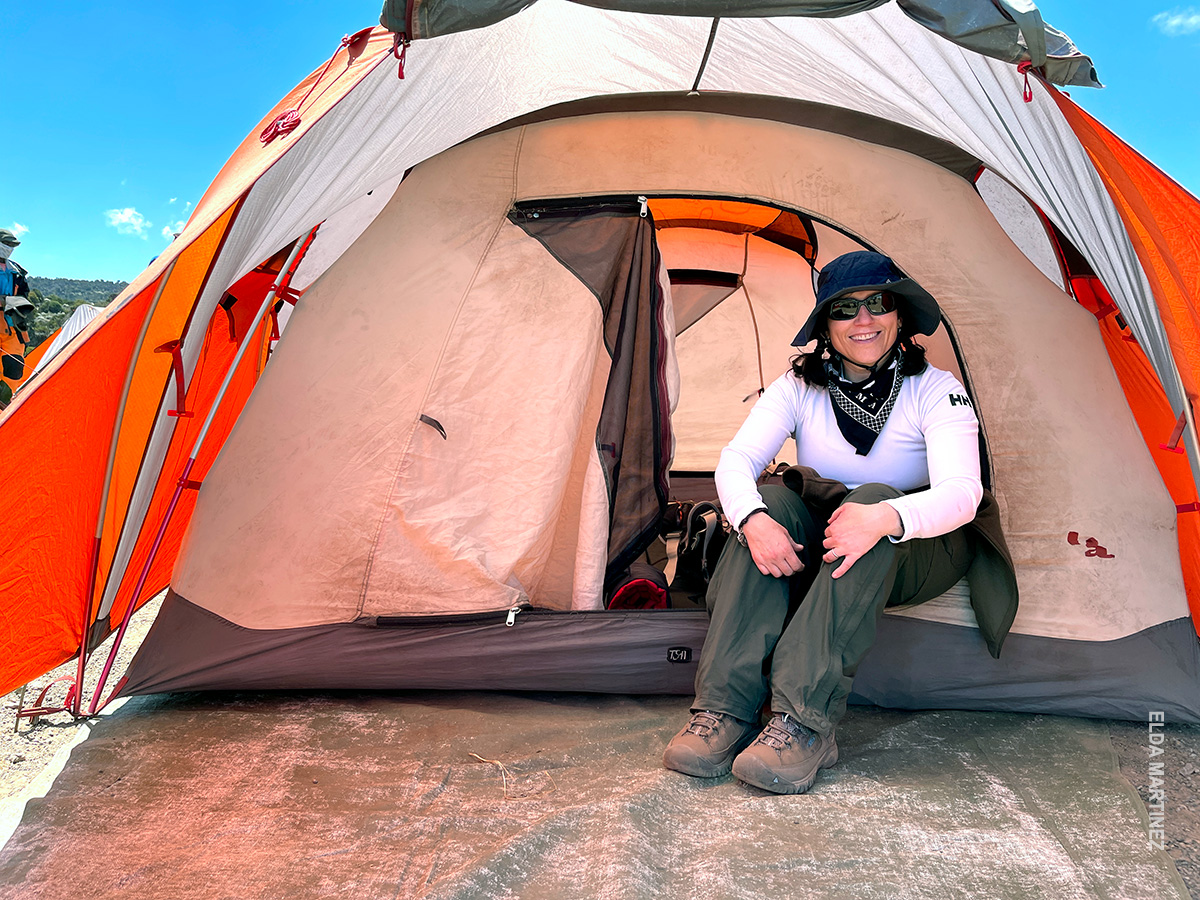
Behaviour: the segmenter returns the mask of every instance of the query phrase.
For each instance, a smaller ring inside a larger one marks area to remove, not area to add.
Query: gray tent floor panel
[[[1008,636],[999,659],[991,658],[977,629],[885,614],[880,623],[878,638],[856,672],[851,700],[893,708],[979,709],[1146,721],[1150,712],[1162,712],[1167,722],[1200,724],[1200,648],[1192,620],[1183,618],[1162,623],[1123,638],[1101,642],[1052,638],[1014,633]]]
[[[823,774],[809,795],[779,797],[744,786],[730,777],[701,781],[661,769],[661,749],[688,716],[685,698],[552,694],[450,693],[182,694],[137,698],[95,724],[43,801],[31,801],[14,836],[0,853],[0,898],[310,898],[342,893],[357,898],[759,898],[1155,898],[1188,897],[1168,856],[1148,846],[1146,811],[1118,770],[1105,725],[1087,720],[999,713],[851,710],[839,731],[841,763]]]
[[[186,690],[475,689],[593,691],[606,693],[691,694],[709,618],[703,610],[601,611],[574,612],[524,611],[507,627],[504,611],[482,616],[436,617],[434,623],[376,626],[375,620],[282,629],[249,629],[230,622],[171,592],[127,672],[124,695]],[[991,658],[977,629],[885,614],[875,644],[857,670],[851,701],[905,709],[973,709],[1147,721],[1149,711],[1162,711],[1170,723],[1200,722],[1200,651],[1191,619],[1177,619],[1117,640],[1099,642],[1010,634],[1000,660]]]

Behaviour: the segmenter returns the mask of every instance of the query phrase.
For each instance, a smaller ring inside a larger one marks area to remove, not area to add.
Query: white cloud
[[[29,228],[18,222],[14,222],[11,226],[9,230],[19,239],[29,232]]]
[[[173,204],[176,202],[177,198],[173,197],[169,199],[168,204]]]
[[[189,210],[192,206],[193,205],[191,201],[187,201],[184,208],[185,211]]]
[[[1151,22],[1155,25],[1165,34],[1172,36],[1178,36],[1200,31],[1200,10],[1193,7],[1182,9],[1173,9],[1167,12],[1158,13],[1151,18]]]
[[[104,214],[107,220],[107,224],[113,227],[121,234],[130,234],[138,236],[145,240],[153,224],[134,208],[128,207],[123,209],[115,209],[107,210]]]
[[[173,240],[177,234],[182,232],[186,224],[186,220],[180,220],[174,223],[170,223],[161,230],[161,235],[169,241]]]

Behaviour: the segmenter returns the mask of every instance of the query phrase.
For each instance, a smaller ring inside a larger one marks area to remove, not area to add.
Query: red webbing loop
[[[172,357],[172,370],[176,385],[177,401],[175,410],[169,410],[167,416],[187,418],[193,417],[193,413],[185,410],[185,397],[186,397],[181,349],[182,340],[171,340],[154,349],[153,353],[170,353]]]
[[[300,112],[315,88],[323,79],[325,75],[341,50],[350,46],[353,40],[360,38],[361,32],[357,32],[353,38],[349,35],[344,35],[338,48],[330,58],[319,76],[314,81],[304,96],[296,106],[281,113],[260,133],[259,139],[264,145],[270,143],[278,137],[289,134],[301,124]]]
[[[263,144],[268,144],[276,138],[288,134],[296,129],[301,123],[301,118],[298,109],[294,108],[285,111],[278,116],[260,133],[259,138]]]
[[[1177,513],[1197,512],[1200,511],[1200,502],[1191,502],[1189,503],[1176,505]]]
[[[1186,426],[1186,418],[1184,414],[1181,414],[1166,443],[1161,443],[1159,448],[1172,452],[1182,454],[1186,450],[1179,445],[1184,430]]]
[[[1023,99],[1027,104],[1033,101],[1033,91],[1029,79],[1029,73],[1033,66],[1032,62],[1027,60],[1022,62],[1018,66],[1018,72],[1024,75]]]
[[[392,55],[398,60],[398,79],[402,80],[406,77],[404,69],[405,65],[406,50],[410,43],[406,33],[399,33],[395,35],[392,51]]]
[[[78,694],[78,683],[74,674],[55,679],[45,686],[39,694],[33,705],[29,707],[23,706],[23,694],[19,702],[17,711],[15,715],[16,719],[28,718],[32,724],[36,724],[37,720],[42,716],[63,712],[71,712],[72,704]],[[52,687],[61,682],[69,682],[69,688],[61,706],[45,705],[45,699]]]

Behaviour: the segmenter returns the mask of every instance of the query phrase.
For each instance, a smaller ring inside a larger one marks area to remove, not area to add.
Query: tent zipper
[[[607,195],[592,197],[579,197],[515,202],[509,214],[510,221],[516,218],[537,219],[544,217],[573,217],[584,211],[595,213],[607,213],[624,215],[635,212],[644,217],[648,208],[648,198],[631,195]]]
[[[506,609],[472,613],[448,614],[379,616],[372,620],[366,619],[361,621],[372,622],[377,627],[433,627],[445,625],[472,625],[495,624],[501,622],[510,627],[515,624],[517,614],[530,609],[528,603],[520,603]]]
[[[533,607],[527,603],[521,603],[507,609],[473,613],[393,616],[383,616],[361,619],[359,624],[372,624],[377,627],[432,627],[450,625],[482,625],[503,623],[507,627],[515,627],[519,616],[521,621],[551,617],[569,617],[592,616],[609,618],[632,614],[667,614],[689,610],[609,610],[605,609],[563,610]]]

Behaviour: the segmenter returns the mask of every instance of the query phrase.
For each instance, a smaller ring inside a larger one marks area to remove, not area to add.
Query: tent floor
[[[893,711],[852,707],[838,734],[842,760],[805,796],[776,797],[730,779],[696,780],[660,768],[660,750],[686,717],[686,698],[418,692],[392,695],[340,692],[317,694],[177,694],[136,698],[92,727],[43,801],[34,799],[0,857],[0,898],[215,898],[320,897],[343,891],[356,898],[600,897],[979,898],[1187,898],[1170,858],[1148,846],[1145,808],[1119,770],[1105,724],[1086,720],[998,713]]]

